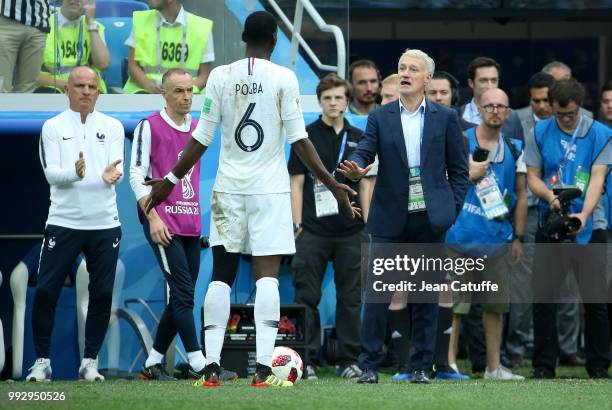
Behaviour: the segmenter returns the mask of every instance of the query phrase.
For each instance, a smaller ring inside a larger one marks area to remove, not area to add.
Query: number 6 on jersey
[[[237,144],[243,151],[250,152],[254,151],[260,148],[263,142],[264,137],[264,133],[263,129],[259,123],[254,120],[249,118],[253,111],[255,107],[256,103],[250,103],[245,113],[239,123],[235,131],[235,140]],[[252,145],[248,145],[243,139],[242,135],[245,130],[247,126],[252,126],[255,130],[257,137],[256,141]]]

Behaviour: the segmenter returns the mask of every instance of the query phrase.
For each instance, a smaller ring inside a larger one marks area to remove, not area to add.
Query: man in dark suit
[[[364,176],[370,168],[376,154],[379,158],[378,181],[374,191],[367,226],[372,236],[372,243],[439,243],[443,241],[446,230],[451,226],[462,207],[468,184],[468,166],[466,148],[455,110],[425,100],[425,87],[430,81],[435,68],[433,60],[421,50],[408,50],[400,57],[398,68],[400,79],[400,99],[383,106],[369,115],[366,130],[356,150],[338,169],[346,177],[355,180]],[[431,371],[437,322],[437,303],[413,303],[409,305],[412,331],[412,341],[415,351],[411,357],[412,383],[429,383],[426,372]],[[388,303],[370,303],[366,300],[361,332],[362,353],[360,357],[360,364],[364,371],[358,383],[378,383],[376,370],[382,359],[381,350],[385,333]]]

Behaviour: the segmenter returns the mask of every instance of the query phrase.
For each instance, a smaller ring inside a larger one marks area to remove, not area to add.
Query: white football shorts
[[[254,256],[285,255],[295,253],[295,244],[293,231],[290,193],[259,194],[247,195],[218,192],[213,191],[211,202],[211,217],[209,242],[211,246],[223,245],[228,252],[237,253],[248,253]]]

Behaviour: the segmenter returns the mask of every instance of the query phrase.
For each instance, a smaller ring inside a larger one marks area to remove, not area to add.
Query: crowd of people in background
[[[525,244],[556,242],[541,229],[562,204],[553,189],[560,186],[579,186],[582,195],[573,202],[571,212],[581,223],[573,238],[578,245],[612,241],[612,179],[608,173],[612,160],[612,80],[606,81],[599,94],[596,114],[583,108],[585,89],[565,63],[554,60],[532,75],[526,86],[530,105],[511,108],[507,94],[500,87],[502,68],[492,57],[479,56],[466,66],[467,83],[474,96],[462,106],[456,75],[435,69],[434,60],[421,50],[407,50],[398,60],[398,72],[383,79],[374,61],[359,60],[350,64],[347,81],[332,73],[322,78],[316,91],[322,115],[305,129],[326,171],[348,190],[360,193],[354,206],[362,212],[356,219],[341,212],[326,183],[312,172],[314,162],[294,143],[288,165],[291,209],[296,250],[292,263],[296,302],[306,305],[309,359],[303,377],[314,380],[322,356],[319,308],[323,276],[329,260],[334,264],[336,291],[337,374],[364,383],[378,383],[377,370],[386,362],[398,367],[394,379],[428,384],[431,377],[466,380],[468,368],[459,368],[458,359],[466,348],[472,374],[482,373],[488,379],[522,380],[515,370],[531,358],[534,378],[555,378],[557,363],[585,367],[591,378],[610,378],[610,305],[604,302],[612,287],[608,254],[577,246],[571,255],[574,275],[564,276],[552,295],[586,293],[585,277],[590,276],[590,291],[598,288],[597,302],[579,303],[513,303],[496,300],[473,303],[441,296],[436,303],[413,303],[398,291],[388,303],[361,303],[361,243],[447,243],[455,257],[476,254],[471,244],[495,244],[489,273],[516,295],[548,285],[556,279],[549,276],[551,256]],[[86,93],[88,111],[96,104],[90,90],[108,91],[100,74],[110,63],[102,25],[95,20],[96,1],[63,0],[60,8],[51,12],[46,0],[10,0],[0,12],[0,90],[7,92],[67,92],[73,109],[78,112],[77,96]],[[181,97],[205,91],[214,58],[212,21],[187,12],[178,0],[149,0],[150,10],[134,12],[132,33],[125,44],[129,49],[128,76],[123,93],[163,93],[168,107],[140,124],[135,134],[150,153],[161,148],[151,142],[159,126],[187,141],[197,124],[190,116],[191,98],[181,103]],[[204,375],[204,366],[215,364],[214,371],[222,375],[218,357],[222,344],[207,362],[199,348],[192,319],[193,289],[199,267],[190,237],[201,232],[198,225],[193,233],[152,212],[143,220],[145,233],[162,267],[170,260],[192,284],[176,283],[172,310],[166,310],[143,372],[148,379],[166,378],[161,368],[162,354],[178,331],[188,351],[193,374]],[[56,121],[44,126],[40,148],[41,161],[54,196],[57,185],[103,175],[93,188],[112,192],[123,174],[121,149],[107,164],[71,148],[65,148],[78,157],[74,172],[59,173]],[[79,222],[52,204],[45,240],[66,238],[73,253],[88,252],[91,241],[119,242],[115,204],[108,209],[107,223],[91,225],[103,236],[78,237]],[[53,247],[49,241],[41,257],[41,271],[49,277],[48,289],[37,291],[34,309],[35,339],[39,358],[48,357],[53,308],[62,280],[55,277]],[[149,192],[139,184],[152,174],[162,177],[172,163],[160,164],[133,157],[131,181],[142,212]],[[82,378],[101,379],[94,364],[104,333],[88,318],[87,326],[91,336],[81,368]],[[215,278],[208,291],[227,301],[234,272]],[[115,122],[99,113],[88,121],[99,121],[107,128],[108,144],[124,135]],[[91,294],[101,307],[89,315],[108,322],[109,290],[104,287],[102,295]],[[117,258],[114,245],[96,273],[105,278]],[[497,189],[503,200],[488,208],[481,204],[486,189]],[[343,114],[368,115],[366,130],[356,129]],[[277,287],[277,280],[263,273],[258,278],[258,288]],[[49,362],[42,361],[32,378],[46,379]],[[188,186],[197,202],[198,174],[193,171]],[[181,233],[186,235],[173,250],[165,248]],[[237,261],[219,253],[218,258],[233,268]],[[267,44],[259,37],[250,37],[251,44]],[[76,115],[65,123],[86,123]],[[226,318],[214,318],[218,332]],[[478,150],[485,151],[484,158],[476,158]],[[269,363],[271,350],[261,362]],[[264,370],[261,383],[269,379]]]

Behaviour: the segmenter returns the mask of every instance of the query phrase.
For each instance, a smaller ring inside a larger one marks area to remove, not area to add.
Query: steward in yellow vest
[[[134,12],[132,34],[125,43],[129,48],[128,67],[129,77],[124,87],[124,93],[160,93],[163,74],[170,68],[182,68],[194,77],[194,93],[203,93],[210,69],[210,62],[214,61],[214,50],[212,46],[212,32],[213,22],[185,11],[178,0],[161,5],[159,9]]]
[[[95,0],[91,4],[86,0],[63,0],[61,9],[55,12],[49,19],[50,27],[50,32],[47,37],[44,55],[43,66],[37,80],[39,87],[35,92],[63,92],[71,69],[76,66],[89,66],[99,74],[99,89],[101,93],[107,93],[107,87],[100,75],[100,71],[104,70],[108,67],[110,60],[110,55],[104,40],[104,25],[95,21]]]

